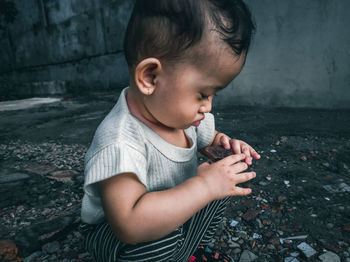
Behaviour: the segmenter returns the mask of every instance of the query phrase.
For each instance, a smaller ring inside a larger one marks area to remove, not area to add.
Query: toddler
[[[128,25],[124,43],[125,53],[130,73],[129,87],[122,90],[118,102],[98,127],[85,158],[85,180],[81,216],[85,230],[85,247],[98,262],[111,261],[168,261],[185,262],[202,246],[210,243],[231,196],[251,194],[251,189],[236,186],[255,177],[255,172],[245,172],[252,160],[261,158],[256,151],[243,141],[237,140],[215,130],[213,114],[210,114],[214,94],[226,86],[240,73],[245,62],[254,27],[249,10],[241,0],[137,0]],[[221,145],[235,153],[213,164],[206,162],[198,166],[196,151],[208,145]]]

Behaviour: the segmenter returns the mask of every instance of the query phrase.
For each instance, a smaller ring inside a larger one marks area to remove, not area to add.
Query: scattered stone
[[[331,229],[335,226],[331,223],[327,223],[326,227],[328,228],[326,229]]]
[[[293,257],[298,257],[299,256],[299,252],[293,252],[289,254]]]
[[[20,180],[24,180],[29,178],[31,177],[27,174],[19,172],[10,172],[6,170],[1,171],[3,172],[0,171],[0,184],[5,183],[7,183],[16,182]]]
[[[238,244],[239,243],[233,242],[229,244],[229,247],[232,248],[238,248],[241,246]]]
[[[262,235],[255,233],[254,233],[252,237],[254,238],[252,239],[261,239],[262,237]]]
[[[33,252],[40,249],[40,243],[46,243],[51,242],[70,231],[78,225],[76,218],[79,211],[75,211],[69,215],[62,214],[62,216],[51,220],[46,222],[39,223],[28,226],[18,233],[15,237],[15,241],[18,246],[23,252],[24,255],[27,256]]]
[[[299,262],[299,260],[295,257],[286,257],[284,260],[284,262]]]
[[[241,249],[239,248],[235,248],[230,252],[232,256],[233,255],[236,255],[241,253]]]
[[[267,247],[269,250],[275,250],[276,249],[274,245],[270,244],[268,244]]]
[[[239,262],[250,262],[254,261],[258,258],[255,254],[248,250],[244,250],[241,255],[240,258]]]
[[[283,244],[285,240],[302,240],[307,238],[309,236],[307,235],[302,235],[298,236],[293,236],[289,237],[281,238],[280,239],[281,244]]]
[[[278,202],[282,203],[280,202],[283,202],[287,200],[287,197],[285,196],[278,196],[278,200],[277,198]]]
[[[259,181],[259,185],[264,186],[266,186],[270,184],[264,181]]]
[[[350,192],[350,186],[345,183],[342,183],[338,185],[326,185],[322,187],[328,191],[328,192],[333,193]]]
[[[256,217],[256,216],[260,213],[256,210],[251,209],[247,211],[242,217],[245,221],[250,221]]]
[[[239,222],[235,220],[231,220],[230,226],[232,227],[236,227],[237,226]]]
[[[308,160],[306,156],[302,156],[299,158],[303,161],[307,161]]]
[[[281,143],[282,142],[286,142],[287,141],[287,137],[283,136],[280,138]]]
[[[41,251],[37,251],[33,253],[29,256],[25,258],[24,258],[23,262],[32,262],[36,261],[36,258],[40,257],[42,253]]]
[[[51,254],[59,251],[60,249],[60,245],[58,241],[53,241],[55,242],[50,242],[44,245],[42,248],[43,251],[48,253]]]
[[[322,163],[323,166],[328,168],[330,165],[328,162],[324,162],[326,163]]]
[[[0,240],[0,261],[17,261],[18,248],[17,248],[15,243],[13,241],[9,240]]]
[[[318,257],[322,262],[341,262],[340,257],[336,254],[330,251],[327,251],[327,252],[323,254]]]
[[[271,153],[274,153],[278,152],[274,149],[270,150]]]
[[[292,186],[290,185],[290,181],[286,180],[285,179],[284,184],[288,187]]]
[[[300,243],[297,247],[300,251],[301,250],[306,257],[306,258],[310,258],[317,253],[312,247],[305,242]]]

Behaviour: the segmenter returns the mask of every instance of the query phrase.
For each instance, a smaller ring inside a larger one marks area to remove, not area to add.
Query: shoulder
[[[102,150],[113,145],[117,145],[119,144],[129,148],[132,150],[133,149],[143,154],[145,153],[145,138],[143,133],[142,128],[138,122],[130,113],[125,106],[121,104],[119,100],[118,102],[100,124],[97,129],[95,133],[91,144],[87,153],[86,152],[85,161],[87,161],[93,157],[96,154]]]

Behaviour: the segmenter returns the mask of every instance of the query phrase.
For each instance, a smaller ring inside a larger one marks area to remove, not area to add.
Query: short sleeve
[[[205,118],[197,128],[196,126],[197,138],[197,145],[198,149],[200,149],[208,145],[212,140],[214,136],[215,130],[215,123],[214,116],[210,113],[205,113]]]
[[[147,171],[147,163],[145,155],[132,147],[125,143],[116,143],[107,146],[97,152],[89,159],[85,159],[85,180],[84,185],[85,193],[91,196],[95,196],[99,197],[99,191],[96,183],[122,173],[134,173],[142,184],[147,188],[147,181],[146,177]]]

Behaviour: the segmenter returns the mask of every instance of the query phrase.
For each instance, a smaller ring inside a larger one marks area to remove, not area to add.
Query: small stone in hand
[[[209,146],[199,150],[199,152],[206,156],[213,162],[219,161],[220,160],[228,156],[233,155],[233,151],[230,149],[226,149],[222,146],[220,145],[216,145],[218,146]]]

